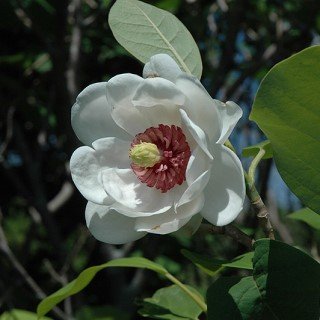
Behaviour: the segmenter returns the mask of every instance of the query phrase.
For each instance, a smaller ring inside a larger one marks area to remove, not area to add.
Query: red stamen
[[[154,187],[161,190],[161,192],[166,192],[176,185],[181,185],[185,180],[186,168],[191,155],[191,151],[184,134],[180,127],[172,125],[170,126],[161,124],[157,127],[150,127],[144,132],[136,135],[130,147],[132,147],[143,142],[148,142],[156,144],[162,156],[160,161],[152,167],[144,168],[132,163],[131,167],[138,178],[142,183],[146,183],[150,187]]]

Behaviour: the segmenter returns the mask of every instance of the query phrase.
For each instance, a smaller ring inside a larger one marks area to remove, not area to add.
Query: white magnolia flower
[[[245,188],[242,165],[236,155],[223,145],[242,114],[241,109],[233,102],[224,103],[212,99],[197,79],[181,71],[177,64],[168,55],[160,54],[152,57],[144,67],[143,78],[132,74],[121,74],[114,77],[107,82],[96,83],[89,86],[80,93],[72,109],[72,126],[79,139],[86,145],[75,150],[70,161],[71,172],[74,183],[88,202],[85,213],[87,225],[94,237],[104,242],[116,244],[124,243],[141,238],[147,233],[167,234],[175,231],[187,224],[192,217],[199,213],[212,224],[220,226],[228,224],[236,218],[242,209],[245,196]]]

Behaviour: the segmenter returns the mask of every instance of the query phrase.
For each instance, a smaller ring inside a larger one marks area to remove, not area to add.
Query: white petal
[[[80,141],[87,145],[91,145],[92,142],[102,137],[115,136],[125,139],[127,138],[127,134],[120,128],[116,124],[111,117],[111,107],[107,102],[105,91],[106,89],[106,82],[99,82],[91,85],[85,88],[78,96],[75,103],[72,108],[71,113],[71,120],[72,126],[76,134]]]
[[[102,179],[106,192],[117,202],[112,205],[117,211],[131,217],[146,216],[166,212],[172,207],[173,201],[173,194],[169,192],[165,193],[161,193],[158,189],[148,187],[147,185],[140,182],[131,169],[117,169],[114,168],[103,171],[102,175]]]
[[[142,114],[151,122],[152,126],[158,126],[159,124],[176,125],[180,126],[180,116],[178,108],[184,105],[185,101],[185,96],[173,83],[165,79],[159,78],[152,78],[146,79],[139,86],[133,98],[132,102],[135,107],[139,109]]]
[[[114,77],[108,81],[106,89],[107,100],[112,107],[112,117],[115,123],[120,127],[131,135],[135,136],[137,134],[143,132],[147,128],[151,126],[151,124],[138,109],[135,108],[132,103],[132,99],[138,87],[144,80],[144,79],[136,75],[130,74],[121,74]]]
[[[164,234],[171,233],[176,231],[182,227],[190,220],[192,216],[199,212],[203,206],[204,202],[204,197],[201,193],[199,196],[192,201],[178,208],[176,212],[173,210],[169,210],[168,212],[147,217],[140,217],[136,219],[136,224],[135,229],[141,231],[146,231],[150,233],[160,234]]]
[[[229,101],[225,103],[223,103],[217,100],[215,100],[217,106],[219,111],[220,111],[220,116],[222,120],[222,130],[221,135],[217,143],[221,143],[222,144],[227,140],[239,119],[242,117],[243,112],[241,108],[235,103],[231,101]]]
[[[128,153],[130,147],[130,143],[116,138],[103,138],[93,142],[93,149],[86,146],[76,149],[70,160],[70,167],[72,178],[75,184],[84,197],[88,200],[100,204],[108,204],[114,200],[109,197],[103,187],[100,176],[103,170],[111,167],[114,168],[130,168],[130,163]]]
[[[201,213],[203,217],[213,224],[219,226],[227,225],[235,219],[242,210],[245,197],[245,186],[243,170],[240,160],[231,150],[222,145],[217,144],[214,149],[214,161],[212,167],[211,177],[205,189],[205,204]]]
[[[189,160],[186,172],[186,179],[187,183],[189,186],[202,174],[206,171],[210,169],[212,164],[213,159],[208,157],[208,156],[198,145],[195,150],[194,149]]]
[[[178,65],[174,60],[173,58],[166,54],[156,54],[150,58],[150,60],[145,66],[143,70],[143,76],[144,78],[151,77],[159,77],[164,78],[170,81],[174,82],[175,80],[182,72]]]
[[[171,82],[165,79],[159,78],[149,78],[151,79],[146,79],[142,82],[140,84],[136,91],[134,96],[132,100],[135,106],[149,107],[158,106],[172,106],[176,105],[180,106],[184,105],[185,101],[185,97],[183,93]]]
[[[96,156],[95,150],[87,146],[83,146],[75,150],[70,160],[70,165],[71,175],[74,182],[76,186],[81,193],[87,200],[100,204],[108,204],[113,201],[107,194],[102,185],[99,181],[99,174],[101,170],[101,166]]]
[[[182,122],[182,127],[183,131],[187,138],[187,140],[191,148],[191,149],[195,149],[196,147],[195,143],[200,146],[210,159],[214,159],[208,149],[207,140],[206,135],[202,129],[194,123],[193,122],[188,116],[184,110],[180,109],[181,118]]]
[[[188,187],[182,195],[178,202],[176,203],[175,207],[178,208],[183,205],[192,201],[200,195],[206,186],[210,178],[210,170],[208,170],[204,172],[189,186]]]
[[[176,81],[176,85],[185,95],[188,98],[184,108],[187,112],[190,119],[206,133],[210,141],[217,141],[220,136],[222,126],[220,116],[218,111],[214,100],[210,96],[196,77],[187,74],[183,74],[178,77]]]
[[[131,142],[118,139],[116,138],[111,137],[99,139],[93,142],[92,145],[95,150],[95,156],[100,164],[102,169],[107,168],[118,168],[125,169],[130,168],[130,164],[131,162],[129,156],[129,151],[131,147]]]
[[[198,196],[191,201],[180,206],[176,208],[177,215],[184,217],[189,217],[194,215],[198,213],[202,210],[203,207],[205,202],[205,198],[203,193],[199,193]]]
[[[144,236],[147,233],[143,232],[138,232],[134,229],[135,223],[135,218],[130,218],[121,214],[120,214],[106,206],[99,205],[91,202],[87,203],[85,215],[87,226],[94,237],[98,240],[106,243],[115,244],[122,244],[137,240]]]

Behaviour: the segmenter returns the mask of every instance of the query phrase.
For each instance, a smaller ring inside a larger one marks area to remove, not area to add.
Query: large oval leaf
[[[320,88],[320,46],[315,46],[306,49],[281,62],[271,69],[262,82],[259,89],[253,105],[253,110],[250,118],[256,122],[271,142],[276,165],[282,177],[291,189],[302,201],[306,205],[320,214]]]
[[[109,24],[116,39],[122,46],[138,59],[144,63],[148,62],[151,56],[160,53],[165,53],[171,56],[180,66],[186,72],[195,75],[200,79],[202,72],[202,64],[199,50],[192,36],[185,26],[172,14],[163,10],[137,0],[118,0],[113,6],[110,11],[109,18]]]

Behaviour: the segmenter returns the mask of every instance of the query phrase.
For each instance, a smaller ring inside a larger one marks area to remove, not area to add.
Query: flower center
[[[172,125],[170,126],[161,124],[157,127],[150,127],[145,132],[137,134],[131,144],[131,148],[129,154],[132,161],[131,167],[136,175],[142,183],[146,183],[150,187],[154,187],[165,193],[176,185],[181,185],[185,180],[186,168],[191,155],[191,151],[184,134],[180,127]]]
[[[159,162],[161,158],[159,150],[155,144],[147,142],[141,142],[140,144],[134,145],[131,149],[129,153],[130,158],[131,158],[133,163],[141,167],[146,167],[144,168],[152,167],[157,163]]]

